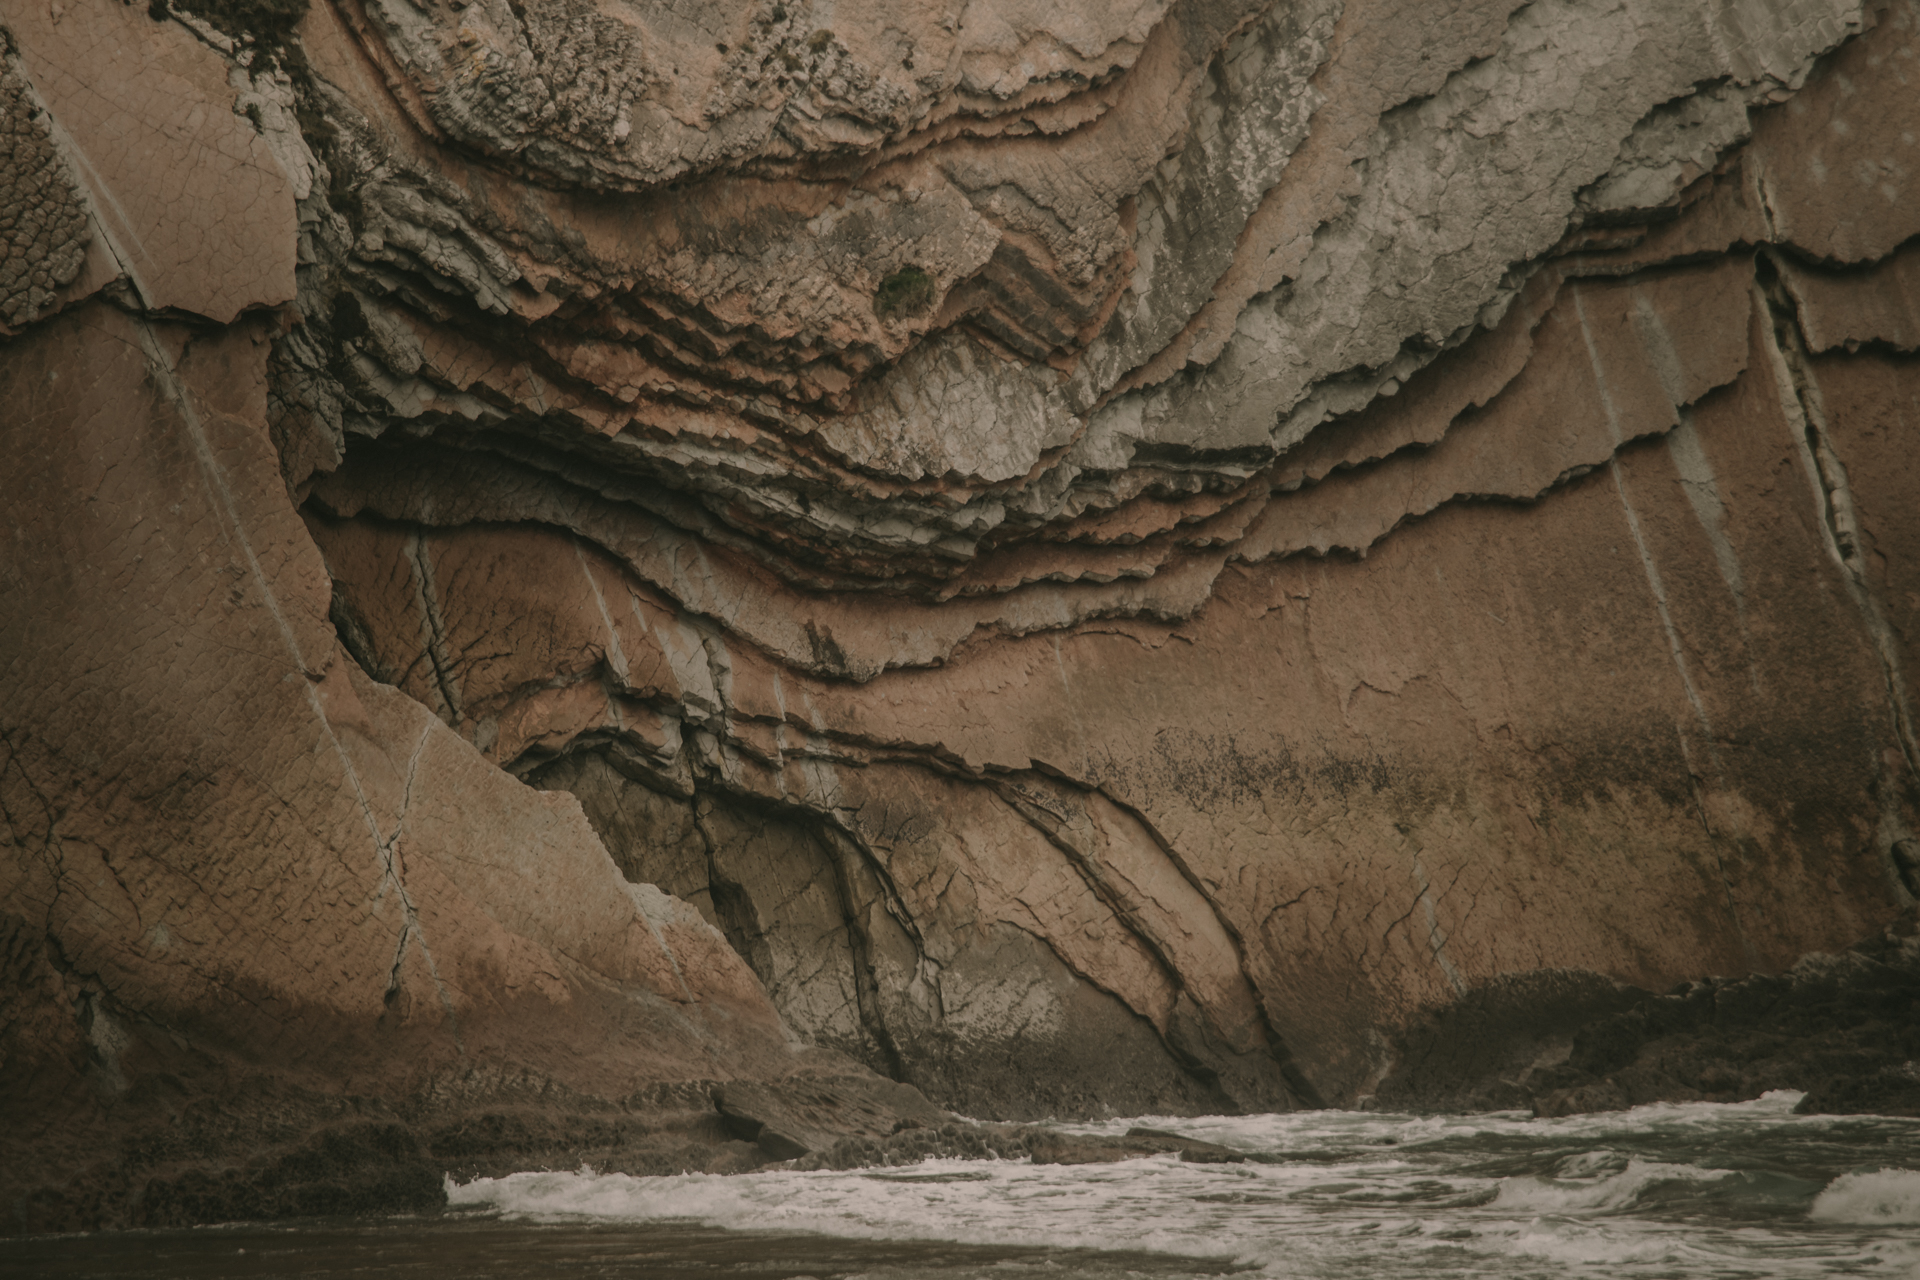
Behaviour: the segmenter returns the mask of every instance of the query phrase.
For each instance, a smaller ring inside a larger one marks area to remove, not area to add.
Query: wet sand
[[[327,1220],[0,1240],[0,1277],[12,1280],[240,1280],[271,1277],[353,1280],[718,1280],[735,1276],[747,1280],[836,1280],[857,1275],[882,1280],[1171,1280],[1228,1274],[1234,1265],[1143,1253],[878,1241],[727,1231],[691,1225],[538,1224],[467,1213],[388,1220]]]

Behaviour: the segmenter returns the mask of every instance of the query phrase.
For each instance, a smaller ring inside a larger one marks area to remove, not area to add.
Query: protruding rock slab
[[[785,1160],[825,1151],[844,1138],[887,1138],[908,1128],[933,1128],[951,1119],[914,1088],[873,1076],[793,1076],[778,1080],[729,1082],[715,1087],[713,1102],[737,1137],[754,1142],[771,1158]]]
[[[145,8],[96,0],[73,4],[16,4],[1,16],[14,35],[25,71],[51,116],[59,151],[85,187],[111,253],[148,308],[187,311],[224,324],[249,307],[273,306],[293,300],[298,230],[294,205],[296,181],[252,121],[238,110],[228,62],[179,23],[152,19]]]
[[[1177,1153],[1182,1162],[1208,1164],[1244,1163],[1249,1156],[1233,1148],[1188,1137],[1165,1130],[1136,1126],[1119,1138],[1043,1130],[1032,1132],[1027,1143],[1033,1163],[1071,1165],[1121,1162],[1156,1155]]]
[[[417,702],[362,675],[334,641],[325,568],[287,498],[264,426],[266,332],[242,325],[208,336],[89,302],[12,341],[0,366],[8,521],[0,533],[0,650],[9,694],[0,710],[0,897],[8,911],[9,998],[0,1089],[13,1103],[0,1194],[36,1225],[74,1227],[129,1221],[149,1180],[163,1179],[169,1215],[199,1204],[247,1212],[314,1210],[297,1173],[306,1132],[355,1118],[440,1123],[559,1088],[591,1103],[678,1081],[789,1073],[798,1062],[786,1031],[745,961],[688,905],[623,879],[570,796],[533,791],[494,767]],[[281,1149],[294,1173],[238,1165]]]

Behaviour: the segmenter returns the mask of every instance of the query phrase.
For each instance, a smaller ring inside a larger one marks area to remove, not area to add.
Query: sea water
[[[1920,1119],[1794,1116],[1798,1093],[1779,1092],[1742,1104],[1666,1104],[1546,1121],[1515,1112],[1440,1117],[1330,1111],[1247,1117],[1147,1118],[1058,1126],[1066,1132],[1117,1135],[1140,1123],[1244,1151],[1246,1164],[1189,1164],[1170,1154],[1092,1166],[945,1160],[891,1169],[644,1178],[579,1169],[448,1184],[451,1213],[429,1220],[151,1233],[144,1270],[115,1270],[94,1237],[27,1243],[47,1250],[48,1275],[658,1276],[1034,1276],[1217,1275],[1432,1280],[1439,1277],[1776,1278],[1839,1276],[1920,1277]],[[235,1251],[252,1240],[258,1271]]]

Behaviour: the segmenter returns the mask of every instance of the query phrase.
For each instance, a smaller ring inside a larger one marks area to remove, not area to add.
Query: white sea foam
[[[1799,1094],[1779,1093],[1745,1104],[1664,1104],[1619,1112],[1541,1121],[1520,1113],[1430,1117],[1331,1111],[1248,1117],[1149,1117],[1061,1128],[1114,1135],[1141,1123],[1245,1150],[1255,1161],[1231,1165],[1186,1164],[1167,1154],[1110,1165],[1054,1166],[1002,1161],[937,1161],[896,1169],[642,1178],[591,1172],[529,1173],[448,1186],[452,1204],[541,1220],[678,1221],[736,1230],[815,1233],[852,1238],[1136,1250],[1198,1258],[1233,1258],[1277,1277],[1481,1277],[1538,1275],[1542,1263],[1574,1270],[1605,1263],[1610,1277],[1743,1275],[1827,1276],[1865,1266],[1882,1275],[1920,1274],[1920,1241],[1902,1227],[1920,1221],[1920,1173],[1900,1170],[1842,1176],[1813,1198],[1820,1184],[1779,1173],[1764,1159],[1747,1172],[1717,1166],[1765,1135],[1796,1146],[1847,1143],[1847,1133],[1875,1124],[1877,1151],[1920,1151],[1920,1127],[1910,1122],[1792,1115]]]
[[[778,1172],[733,1176],[634,1177],[583,1170],[569,1173],[525,1173],[449,1186],[449,1203],[539,1218],[585,1217],[627,1221],[681,1220],[730,1229],[819,1233],[856,1238],[936,1240],[963,1243],[1135,1249],[1199,1257],[1230,1256],[1231,1241],[1204,1230],[1204,1220],[1222,1216],[1227,1204],[1209,1205],[1197,1216],[1170,1214],[1167,1209],[1221,1184],[1204,1170],[1165,1156],[1118,1165],[1044,1166],[1001,1161],[930,1161],[905,1170]]]
[[[1920,1225],[1920,1171],[1905,1169],[1882,1169],[1874,1172],[1853,1172],[1837,1178],[1816,1197],[1810,1209],[1810,1217],[1819,1222],[1873,1226]]]
[[[1594,1264],[1622,1265],[1643,1264],[1670,1266],[1686,1261],[1691,1250],[1686,1241],[1667,1231],[1624,1230],[1595,1227],[1576,1222],[1536,1220],[1501,1241],[1506,1251],[1519,1256],[1573,1265]]]

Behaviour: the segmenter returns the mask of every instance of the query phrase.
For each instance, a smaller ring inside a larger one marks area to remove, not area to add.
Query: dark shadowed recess
[[[1807,956],[1786,973],[1694,980],[1659,995],[1580,971],[1546,971],[1504,977],[1411,1026],[1399,1041],[1396,1070],[1381,1082],[1371,1103],[1384,1111],[1530,1109],[1544,1117],[1613,1110],[1654,1102],[1735,1102],[1773,1090],[1802,1090],[1801,1113],[1920,1116],[1920,917],[1911,915],[1840,954]]]

